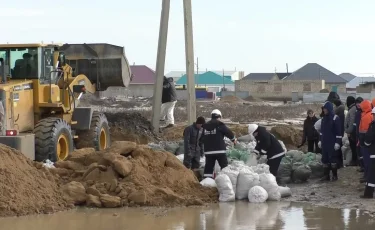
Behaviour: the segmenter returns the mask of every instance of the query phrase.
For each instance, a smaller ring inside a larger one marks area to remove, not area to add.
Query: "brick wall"
[[[285,97],[290,98],[293,92],[298,92],[298,96],[302,98],[303,92],[318,92],[325,88],[325,84],[324,80],[313,80],[315,81],[307,80],[300,81],[292,80],[271,80],[265,81],[243,80],[236,80],[235,83],[235,91],[244,91],[249,92],[252,96],[256,97],[267,98],[283,98]]]

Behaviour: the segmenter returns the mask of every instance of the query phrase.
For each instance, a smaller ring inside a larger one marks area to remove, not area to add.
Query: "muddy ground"
[[[209,117],[212,110],[217,109],[221,110],[224,118],[238,124],[228,124],[237,136],[247,135],[247,129],[244,124],[252,122],[256,122],[267,127],[273,133],[284,142],[288,149],[295,149],[301,140],[301,135],[302,123],[306,115],[307,109],[312,109],[319,115],[321,104],[297,104],[278,102],[268,102],[255,100],[247,101],[230,98],[225,101],[197,101],[197,115],[202,116]],[[151,125],[149,121],[152,114],[152,101],[149,99],[108,99],[100,100],[93,98],[84,100],[83,105],[87,105],[92,106],[106,113],[112,130],[112,140],[124,140],[135,141],[142,144],[149,142],[156,142],[160,140],[177,141],[181,140],[184,127],[186,127],[186,101],[179,101],[176,106],[175,113],[176,127],[165,130],[161,133],[156,134],[151,131]],[[356,171],[357,167],[347,167],[339,170],[339,182],[321,183],[314,180],[304,184],[291,184],[287,186],[292,188],[293,196],[287,199],[290,201],[307,202],[313,204],[330,207],[359,209],[366,210],[375,215],[375,200],[362,200],[358,198],[363,192],[364,184],[359,184],[360,173]]]

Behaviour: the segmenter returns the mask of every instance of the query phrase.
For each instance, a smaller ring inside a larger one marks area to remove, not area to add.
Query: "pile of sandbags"
[[[264,202],[267,200],[278,201],[283,197],[290,196],[291,194],[290,189],[285,187],[279,187],[274,176],[269,171],[269,166],[265,164],[260,164],[250,167],[246,165],[241,161],[235,161],[221,171],[219,173],[215,180],[217,188],[220,194],[219,199],[220,202],[230,202],[236,199],[240,200],[247,199],[251,202],[257,203]],[[204,184],[209,183],[206,180]]]
[[[285,184],[293,182],[305,182],[311,178],[318,178],[322,176],[323,172],[323,166],[321,162],[321,155],[309,152],[305,154],[303,152],[295,150],[291,150],[286,153],[286,156],[284,156],[280,164],[278,172],[278,180],[281,184]]]

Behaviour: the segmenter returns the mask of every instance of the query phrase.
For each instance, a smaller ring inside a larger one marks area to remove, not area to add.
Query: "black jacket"
[[[204,154],[226,154],[226,143],[225,145],[224,137],[228,137],[231,141],[235,141],[235,137],[233,133],[225,124],[218,120],[214,119],[211,120],[203,125],[203,132],[201,140],[204,146]]]
[[[370,151],[369,150],[370,155],[375,155],[375,121],[372,121],[370,124],[369,128],[365,135],[364,140],[364,142],[365,146],[369,147]]]
[[[341,132],[341,136],[345,135],[344,134],[345,128],[345,106],[343,105],[341,105],[335,108],[335,114],[340,118]]]
[[[281,156],[285,154],[284,150],[281,145],[279,141],[273,135],[267,131],[265,127],[263,127],[259,126],[257,130],[254,132],[257,132],[257,136],[255,137],[257,144],[254,151],[263,155],[267,155],[267,159],[271,159],[277,155],[281,154]]]
[[[187,154],[193,153],[193,154],[198,152],[202,154],[203,152],[202,144],[200,141],[200,139],[202,135],[203,129],[198,129],[195,123],[194,124],[189,126],[185,128],[184,133],[184,153]]]
[[[163,86],[162,99],[162,103],[173,102],[173,101],[177,101],[177,98],[175,86],[173,82],[173,78],[164,78]]]
[[[308,115],[304,122],[303,129],[303,136],[301,145],[303,145],[306,141],[307,140],[318,140],[319,138],[319,134],[315,128],[314,126],[318,119],[316,116],[310,117]]]

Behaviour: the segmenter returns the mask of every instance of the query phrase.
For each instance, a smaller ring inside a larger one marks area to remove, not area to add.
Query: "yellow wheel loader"
[[[66,159],[74,148],[92,147],[98,150],[110,147],[110,136],[108,122],[104,114],[87,107],[78,107],[81,96],[86,92],[93,93],[106,90],[109,86],[118,86],[127,87],[131,79],[131,70],[124,53],[124,47],[106,44],[0,44],[0,143],[4,144],[19,150],[32,160],[41,161],[50,160],[54,162]]]

